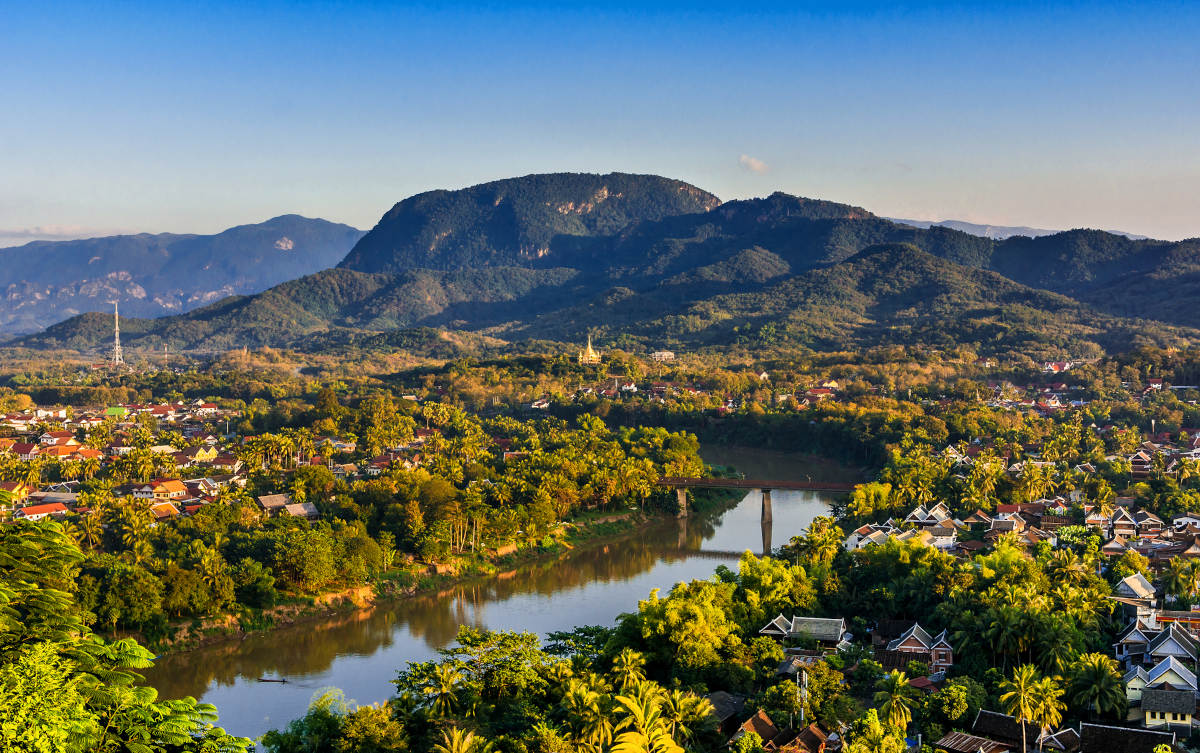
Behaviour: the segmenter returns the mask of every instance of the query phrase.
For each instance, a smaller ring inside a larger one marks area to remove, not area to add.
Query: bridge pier
[[[688,516],[687,495],[687,489],[682,486],[676,488],[678,508],[677,517],[684,518]]]
[[[771,489],[763,488],[762,493],[761,522],[765,524],[769,524],[773,521]]]

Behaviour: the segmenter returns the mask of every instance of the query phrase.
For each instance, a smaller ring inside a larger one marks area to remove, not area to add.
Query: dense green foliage
[[[0,527],[0,738],[6,751],[40,753],[55,751],[87,753],[232,753],[245,750],[250,741],[229,736],[216,726],[216,709],[190,699],[158,701],[155,689],[141,686],[138,671],[151,666],[152,655],[130,638],[108,642],[88,631],[83,614],[75,602],[75,577],[83,555],[56,522]]]
[[[168,621],[266,609],[282,598],[361,586],[411,563],[401,574],[411,579],[431,563],[466,558],[466,566],[498,547],[516,545],[554,549],[567,532],[562,523],[584,512],[675,509],[674,495],[653,485],[661,476],[696,475],[702,471],[695,437],[651,428],[609,430],[599,418],[583,416],[570,425],[552,418],[526,422],[502,417],[484,420],[448,405],[397,403],[386,393],[369,394],[348,409],[327,389],[306,410],[293,415],[279,433],[261,433],[245,441],[239,453],[253,471],[247,488],[226,487],[217,503],[201,507],[194,515],[156,523],[145,501],[111,495],[111,485],[176,471],[168,455],[151,454],[144,447],[154,440],[148,430],[134,431],[135,450],[100,469],[75,462],[47,464],[0,455],[0,478],[30,482],[44,475],[84,477],[81,505],[91,512],[69,517],[66,528],[88,553],[82,565],[77,597],[89,623],[106,629],[133,628],[156,640],[166,638]],[[412,442],[419,421],[433,429],[419,446],[420,468],[385,461],[377,476],[353,481],[336,478],[324,465],[297,465],[297,460],[330,450],[315,445],[311,428],[336,435],[356,436],[360,449],[339,459],[373,458],[384,449]],[[253,500],[257,495],[286,490],[294,501],[315,503],[323,519],[316,524],[292,516],[266,517]],[[271,417],[251,414],[241,427],[249,433],[257,420],[279,427]]]

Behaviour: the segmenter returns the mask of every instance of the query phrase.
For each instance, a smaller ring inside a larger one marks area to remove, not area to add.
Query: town
[[[657,480],[705,475],[692,440],[625,429],[614,436],[588,413],[632,423],[668,410],[674,426],[740,437],[769,425],[795,442],[818,441],[878,469],[806,531],[789,531],[771,559],[743,559],[730,598],[751,588],[750,573],[772,561],[792,562],[790,596],[752,596],[761,620],[747,625],[743,640],[759,658],[753,681],[717,681],[722,664],[668,672],[698,690],[711,711],[695,720],[697,740],[719,735],[738,751],[856,751],[869,738],[877,749],[1097,751],[1191,744],[1200,656],[1200,537],[1200,414],[1192,387],[1176,389],[1168,378],[1117,379],[1127,368],[1115,361],[1063,362],[1002,367],[993,360],[923,356],[945,365],[948,376],[925,377],[928,366],[853,370],[834,361],[707,373],[672,355],[602,357],[589,343],[570,368],[545,361],[562,375],[533,401],[518,393],[546,385],[530,362],[504,360],[399,378],[401,397],[377,391],[354,396],[306,383],[274,380],[274,400],[222,398],[221,378],[178,369],[168,379],[209,384],[207,392],[168,402],[36,405],[12,392],[0,424],[0,492],[10,526],[56,519],[89,555],[81,575],[97,628],[131,628],[165,645],[198,637],[177,622],[240,611],[244,625],[269,616],[278,601],[357,585],[478,571],[490,561],[584,533],[589,515],[674,514],[676,495]],[[944,578],[977,581],[978,595],[929,583],[943,597],[902,600],[894,585],[849,597],[848,581],[894,570],[891,563],[925,561]],[[1006,701],[1020,668],[1034,684],[1061,677],[1059,709],[1025,710]],[[564,470],[585,436],[615,443],[607,492],[596,470]],[[1006,610],[1051,614],[1071,604],[1070,623],[1009,622]],[[502,398],[463,410],[480,380],[509,385]],[[608,648],[635,663],[663,667],[636,641],[617,650],[613,637]],[[1059,583],[1049,599],[1017,584],[1035,575]],[[546,494],[547,510],[526,504],[504,514],[505,498]],[[986,589],[993,568],[1022,570]],[[359,552],[343,577],[333,573],[351,551]],[[839,432],[853,420],[857,442]],[[193,580],[189,562],[213,581]],[[163,379],[154,371],[125,379]],[[134,582],[144,599],[129,601]],[[649,450],[648,464],[630,465]]]

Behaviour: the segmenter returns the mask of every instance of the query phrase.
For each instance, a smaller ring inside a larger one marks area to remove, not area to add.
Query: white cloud
[[[769,166],[761,160],[743,153],[738,160],[740,166],[745,170],[756,173],[761,174],[768,172]]]

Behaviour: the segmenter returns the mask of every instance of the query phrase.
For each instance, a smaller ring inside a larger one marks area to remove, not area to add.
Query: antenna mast
[[[110,362],[110,365],[114,368],[120,368],[124,365],[122,347],[120,342],[119,319],[119,303],[114,300],[114,339]]]

